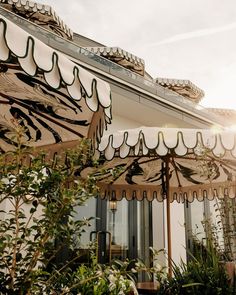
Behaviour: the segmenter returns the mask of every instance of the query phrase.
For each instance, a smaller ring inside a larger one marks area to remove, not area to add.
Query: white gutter
[[[66,55],[75,62],[79,63],[79,64],[87,69],[92,71],[103,76],[113,80],[126,86],[132,89],[150,97],[151,97],[160,102],[167,105],[180,111],[202,120],[210,124],[212,124],[218,127],[224,127],[224,126],[214,121],[203,116],[201,116],[198,112],[197,114],[192,111],[178,105],[169,101],[164,97],[159,96],[152,93],[146,90],[141,87],[139,87],[130,83],[111,74],[98,69],[80,60],[79,61],[73,57]]]

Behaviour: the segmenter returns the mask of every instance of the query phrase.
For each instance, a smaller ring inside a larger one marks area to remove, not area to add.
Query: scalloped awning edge
[[[236,133],[232,131],[224,131],[218,132],[213,129],[190,129],[170,128],[148,127],[141,127],[134,129],[130,129],[116,132],[110,135],[104,136],[99,146],[99,151],[104,154],[107,160],[111,160],[117,153],[122,158],[128,157],[131,151],[135,156],[142,155],[146,155],[150,152],[155,153],[160,156],[165,156],[171,151],[180,156],[184,156],[190,148],[195,154],[199,153],[199,148],[204,148],[212,152],[215,157],[223,157],[226,152],[231,152],[232,157],[236,158]]]
[[[37,68],[43,71],[47,83],[54,88],[59,88],[63,83],[68,88],[73,89],[73,98],[81,99],[81,84],[86,94],[86,103],[93,112],[97,111],[99,105],[105,109],[106,122],[110,123],[111,117],[111,91],[108,83],[100,79],[70,60],[61,53],[51,48],[10,21],[4,17],[0,15],[0,60],[6,61],[11,53],[17,57],[22,68],[26,73],[32,76],[36,74]],[[9,51],[7,53],[7,47]]]

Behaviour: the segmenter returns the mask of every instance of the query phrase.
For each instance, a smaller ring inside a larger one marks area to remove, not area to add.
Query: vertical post
[[[168,274],[171,278],[172,276],[172,251],[171,232],[171,218],[170,205],[169,186],[169,158],[167,158],[167,159],[165,162],[165,182],[166,196],[166,206],[167,224],[167,235],[168,253]]]
[[[112,245],[113,245],[117,244],[115,242],[115,212],[116,214],[115,210],[112,210],[113,220],[113,228],[112,232],[113,230],[112,237]]]
[[[115,245],[115,216],[117,209],[117,201],[115,197],[116,196],[112,196],[112,198],[109,202],[109,207],[112,213],[113,220],[112,225],[113,230],[112,237],[112,244]]]

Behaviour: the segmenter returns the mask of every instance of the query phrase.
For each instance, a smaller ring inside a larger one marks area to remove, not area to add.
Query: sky
[[[236,65],[236,0],[148,0],[144,1],[138,0],[121,0],[117,1],[111,0],[38,0],[36,1],[52,6],[57,13],[73,31],[104,44],[109,47],[119,47],[145,60],[145,68],[154,78],[159,77],[190,80],[205,92],[205,97],[200,104],[206,107],[231,108],[236,109]]]

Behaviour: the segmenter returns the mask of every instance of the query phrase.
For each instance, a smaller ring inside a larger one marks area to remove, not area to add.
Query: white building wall
[[[172,258],[175,263],[179,264],[181,260],[182,259],[185,263],[186,259],[186,246],[185,227],[184,206],[184,204],[175,202],[171,203],[171,230],[172,236],[171,234],[172,242]]]

